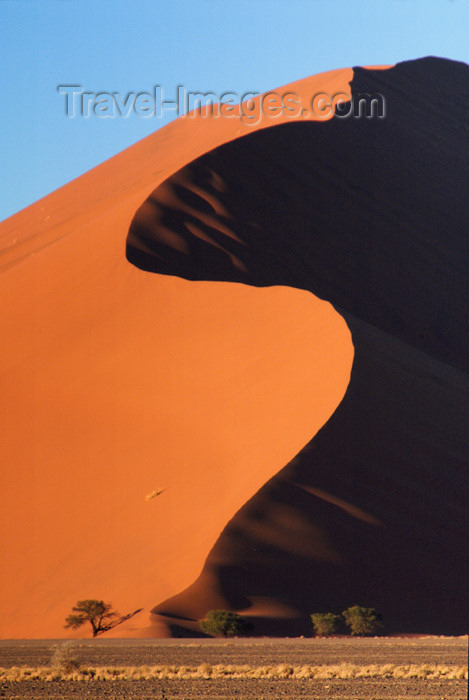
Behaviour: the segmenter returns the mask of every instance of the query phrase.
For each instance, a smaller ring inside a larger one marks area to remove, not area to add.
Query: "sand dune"
[[[253,616],[258,632],[304,633],[309,630],[308,613],[315,610],[342,610],[350,604],[375,605],[385,616],[388,631],[464,633],[467,619],[468,445],[468,280],[467,225],[468,138],[469,66],[441,59],[429,58],[403,63],[384,71],[355,69],[351,94],[380,93],[386,98],[385,118],[355,118],[284,124],[260,130],[219,147],[185,166],[151,194],[137,213],[130,228],[127,251],[129,260],[144,270],[198,280],[242,282],[254,286],[284,285],[308,291],[332,303],[351,329],[355,355],[350,383],[339,409],[307,446],[236,514],[212,549],[200,577],[187,590],[154,607],[155,625],[166,625],[174,633],[187,633],[208,608],[229,607]]]
[[[2,579],[0,627],[1,637],[69,636],[62,622],[77,598],[103,597],[123,612],[145,608],[115,635],[191,634],[208,607],[229,606],[253,616],[257,632],[309,633],[312,609],[338,609],[354,603],[376,605],[386,616],[389,631],[464,632],[467,609],[467,318],[467,154],[468,66],[431,57],[383,69],[334,71],[286,86],[307,100],[317,92],[382,92],[386,97],[387,118],[313,121],[310,116],[262,118],[256,126],[236,118],[182,118],[1,224],[0,247],[2,439]]]
[[[142,607],[146,609],[118,632],[139,635],[154,634],[156,627],[147,628],[150,607],[193,583],[224,526],[264,483],[282,468],[326,421],[345,394],[354,352],[346,324],[330,305],[303,291],[278,286],[266,289],[208,282],[195,285],[174,277],[154,276],[127,263],[124,243],[134,213],[153,190],[187,162],[230,140],[282,121],[270,119],[253,126],[234,118],[180,119],[0,224],[0,297],[2,301],[0,359],[2,442],[1,540],[3,571],[0,598],[0,636],[5,637],[70,637],[62,622],[78,598],[95,597],[111,601],[123,613]],[[352,69],[316,76],[289,87],[308,97],[317,90],[347,92]],[[149,500],[145,497],[160,489],[163,493]]]

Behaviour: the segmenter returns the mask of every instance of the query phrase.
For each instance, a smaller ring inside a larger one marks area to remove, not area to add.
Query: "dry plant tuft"
[[[79,670],[81,665],[78,654],[78,646],[72,642],[66,642],[52,647],[53,653],[50,662],[50,664],[54,671],[68,673]]]
[[[347,663],[313,666],[309,665],[293,666],[285,664],[258,666],[224,664],[212,665],[205,663],[195,666],[162,665],[158,666],[129,666],[123,667],[107,666],[90,668],[77,666],[65,671],[64,663],[62,666],[29,668],[25,667],[0,668],[0,681],[20,681],[36,679],[47,681],[59,680],[72,681],[113,680],[194,679],[232,678],[237,679],[249,678],[272,679],[323,679],[386,678],[428,680],[432,679],[447,680],[468,680],[468,666],[456,666],[439,664],[405,665],[390,664],[380,665],[374,664],[361,666]],[[77,663],[72,655],[72,663]]]

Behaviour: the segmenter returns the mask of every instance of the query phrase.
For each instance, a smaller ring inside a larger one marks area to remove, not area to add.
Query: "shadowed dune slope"
[[[353,350],[347,325],[329,304],[301,290],[282,287],[258,289],[244,285],[204,283],[193,285],[182,279],[151,275],[127,263],[124,245],[133,214],[153,189],[191,160],[230,140],[278,120],[249,125],[238,118],[186,117],[179,119],[0,224],[0,397],[1,445],[0,542],[3,575],[0,586],[0,637],[41,637],[90,636],[89,628],[74,633],[63,629],[64,619],[78,599],[103,598],[123,613],[144,607],[144,611],[114,632],[118,635],[146,636],[156,632],[148,627],[149,611],[156,601],[173,596],[197,579],[208,553],[229,520],[322,426],[341,401],[349,381]],[[288,87],[307,98],[318,90],[347,92],[352,69],[311,77]]]
[[[237,513],[217,540],[196,583],[155,608],[155,625],[167,624],[174,634],[196,628],[194,621],[212,607],[231,607],[254,617],[257,632],[309,632],[308,613],[318,610],[341,610],[354,603],[375,606],[384,614],[388,632],[464,633],[467,629],[468,533],[468,294],[469,66],[443,59],[429,58],[402,63],[386,71],[355,69],[351,95],[379,92],[385,97],[386,118],[337,118],[321,123],[290,123],[262,130],[219,147],[189,164],[155,190],[137,212],[128,235],[127,258],[141,269],[197,280],[225,280],[258,286],[285,285],[308,291],[332,303],[351,329],[355,355],[350,384],[338,410],[308,445]]]

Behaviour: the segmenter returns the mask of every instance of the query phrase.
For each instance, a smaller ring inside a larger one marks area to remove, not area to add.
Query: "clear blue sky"
[[[0,220],[10,215],[166,124],[175,114],[167,111],[165,118],[139,118],[133,111],[129,118],[66,118],[65,97],[57,92],[57,85],[76,84],[91,92],[151,92],[154,85],[161,85],[167,99],[174,99],[177,85],[185,85],[188,90],[244,93],[248,91],[262,92],[321,71],[357,65],[392,63],[431,54],[469,62],[469,0],[131,0],[0,0],[0,47],[1,65],[0,154],[2,174],[0,205]]]

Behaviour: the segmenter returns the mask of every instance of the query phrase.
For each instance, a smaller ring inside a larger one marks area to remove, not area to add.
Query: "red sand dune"
[[[127,255],[141,269],[198,280],[223,280],[260,286],[283,285],[306,290],[332,302],[351,330],[355,353],[349,387],[337,411],[310,443],[239,511],[222,533],[196,582],[180,594],[156,606],[154,625],[167,625],[174,635],[197,629],[197,621],[209,608],[228,607],[253,617],[257,633],[296,634],[310,632],[309,613],[316,610],[342,610],[350,604],[374,605],[384,614],[387,632],[463,633],[467,631],[469,562],[466,540],[469,529],[468,433],[469,411],[467,301],[469,297],[468,230],[469,66],[443,59],[429,58],[400,64],[388,70],[355,69],[351,86],[353,106],[363,94],[382,95],[386,104],[381,117],[336,118],[323,122],[291,122],[252,133],[212,150],[175,173],[140,206],[129,231]]]
[[[467,294],[467,154],[468,66],[431,57],[385,69],[336,71],[287,86],[308,101],[313,93],[380,91],[386,96],[387,118],[314,121],[266,117],[254,126],[235,118],[182,118],[5,222],[0,229],[2,316],[2,417],[5,428],[2,541],[9,577],[2,582],[1,636],[64,636],[63,619],[78,598],[103,597],[124,612],[143,606],[146,610],[114,634],[190,634],[208,607],[228,606],[253,616],[257,632],[309,632],[308,612],[357,604],[374,605],[385,614],[389,631],[464,632],[467,607],[467,326],[464,299]],[[130,225],[127,254],[134,266],[124,259],[124,241]],[[156,489],[166,489],[149,502],[144,497]],[[158,602],[148,628],[148,611]]]
[[[154,628],[145,631],[151,606],[185,588],[200,574],[205,558],[227,522],[263,484],[288,462],[323,424],[341,400],[348,383],[353,352],[347,325],[330,305],[301,290],[277,287],[262,290],[241,285],[204,283],[194,285],[180,279],[160,277],[138,270],[125,260],[125,238],[134,213],[151,191],[188,161],[236,137],[282,121],[270,117],[253,126],[236,118],[182,118],[0,224],[0,296],[2,300],[0,360],[2,443],[1,538],[3,571],[0,598],[0,636],[5,637],[70,637],[62,622],[78,598],[94,597],[110,600],[123,613],[143,606],[145,611],[117,631],[128,634],[154,634]],[[288,86],[308,100],[317,91],[348,92],[352,69],[323,74]],[[144,497],[160,487],[166,490],[150,501]]]

